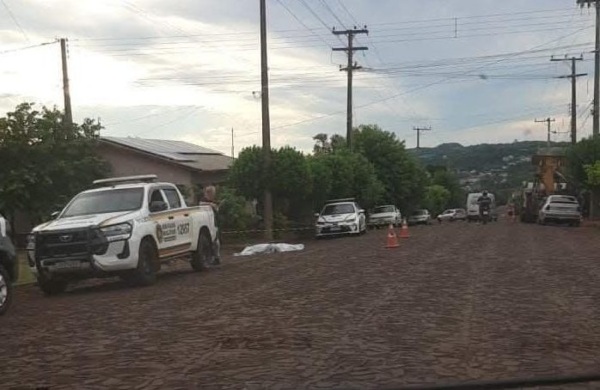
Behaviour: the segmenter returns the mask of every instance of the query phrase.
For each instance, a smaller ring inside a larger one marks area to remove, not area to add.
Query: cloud
[[[332,53],[331,48],[345,45],[330,33],[330,28],[367,24],[370,35],[357,37],[357,43],[370,48],[354,58],[366,70],[356,73],[354,88],[355,123],[376,123],[406,139],[408,147],[415,145],[413,126],[432,125],[435,129],[423,137],[423,143],[511,141],[515,138],[544,139],[543,131],[531,123],[535,117],[556,116],[559,128],[568,116],[567,106],[570,96],[568,81],[540,77],[568,73],[566,64],[550,63],[549,57],[588,50],[587,46],[572,46],[593,41],[592,15],[560,0],[455,1],[430,0],[425,7],[419,0],[361,0],[327,1],[336,17],[318,1],[306,0],[308,7],[299,2],[285,2],[290,12],[275,1],[268,1],[270,101],[273,146],[289,144],[307,152],[312,149],[312,136],[319,132],[345,134],[346,74],[337,67],[345,63],[344,53]],[[229,153],[233,126],[236,150],[261,142],[261,108],[255,92],[260,90],[260,70],[258,2],[234,0],[183,0],[171,3],[157,0],[27,0],[8,2],[30,41],[28,42],[9,17],[0,18],[0,51],[20,48],[62,37],[69,38],[69,70],[75,119],[102,117],[106,134],[185,139]],[[23,100],[62,107],[62,80],[59,45],[51,45],[1,54],[0,77],[4,94],[0,96],[0,109],[8,111]],[[581,78],[578,95],[582,126],[589,111],[590,90]],[[547,51],[502,56],[498,54],[524,51],[543,48]],[[591,61],[579,63],[580,70],[592,74]],[[590,124],[586,123],[580,134],[588,133]]]

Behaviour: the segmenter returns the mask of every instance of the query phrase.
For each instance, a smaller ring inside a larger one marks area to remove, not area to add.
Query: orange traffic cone
[[[404,219],[402,225],[399,236],[402,238],[409,238],[410,236],[408,229],[408,225],[407,224],[406,219]]]
[[[387,238],[387,243],[386,248],[395,248],[399,247],[399,243],[398,242],[397,237],[392,224],[389,225],[389,226]]]

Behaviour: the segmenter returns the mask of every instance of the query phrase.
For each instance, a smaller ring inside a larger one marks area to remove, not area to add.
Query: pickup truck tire
[[[13,289],[12,285],[11,278],[6,269],[0,264],[0,315],[3,315],[8,309],[12,303]]]
[[[130,280],[134,286],[148,286],[154,284],[157,278],[156,274],[158,259],[158,255],[155,247],[151,241],[147,239],[143,239],[140,245],[138,263],[137,267],[130,276]]]
[[[59,294],[64,292],[67,288],[68,282],[64,280],[53,280],[46,277],[40,274],[37,279],[37,283],[39,287],[45,295],[50,296]]]
[[[212,249],[212,244],[209,235],[205,231],[201,231],[199,237],[198,241],[198,245],[196,251],[192,254],[191,265],[194,271],[200,272],[209,269],[211,265],[211,260],[213,256]]]

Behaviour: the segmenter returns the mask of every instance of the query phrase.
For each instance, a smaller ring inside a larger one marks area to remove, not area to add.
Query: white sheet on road
[[[304,249],[304,244],[297,244],[297,245],[281,243],[275,243],[271,244],[259,244],[246,247],[241,252],[233,254],[236,256],[246,256],[265,253],[289,252],[292,251],[299,251]]]

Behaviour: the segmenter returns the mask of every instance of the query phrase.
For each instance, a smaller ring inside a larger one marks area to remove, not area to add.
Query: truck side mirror
[[[167,204],[163,201],[152,201],[150,204],[149,208],[150,212],[158,212],[167,210],[168,208]]]
[[[316,218],[318,218],[320,214],[319,213],[315,213],[314,216]]]

